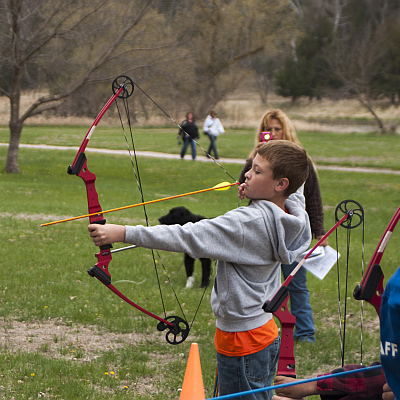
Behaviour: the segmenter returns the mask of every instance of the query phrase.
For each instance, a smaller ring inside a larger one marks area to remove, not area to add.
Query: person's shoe
[[[296,339],[295,340],[299,343],[315,343],[316,340],[314,336],[304,336],[300,337]]]
[[[186,288],[185,286],[186,289],[191,288],[193,287],[194,281],[194,277],[192,276],[190,277],[187,278]]]

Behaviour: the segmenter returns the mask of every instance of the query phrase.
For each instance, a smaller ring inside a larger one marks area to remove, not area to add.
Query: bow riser
[[[68,174],[74,174],[80,177],[84,181],[87,195],[88,207],[89,214],[97,214],[95,215],[90,215],[89,219],[90,223],[95,223],[96,221],[103,220],[102,209],[99,202],[98,195],[97,191],[95,187],[96,175],[89,170],[87,166],[87,161],[85,153],[80,153],[78,157],[76,162],[75,167],[70,167],[72,171],[68,170]]]
[[[289,298],[287,295],[284,300],[281,304],[280,308],[276,310],[273,314],[279,320],[281,327],[281,345],[277,369],[277,375],[281,375],[296,378],[295,366],[294,349],[294,345],[293,332],[295,325],[296,317],[290,313],[287,303]]]
[[[83,169],[78,175],[85,182],[89,213],[99,213],[96,215],[92,215],[89,219],[90,223],[94,223],[100,220],[103,220],[102,209],[99,202],[98,195],[97,191],[95,187],[96,175],[90,172],[88,169],[85,161]]]

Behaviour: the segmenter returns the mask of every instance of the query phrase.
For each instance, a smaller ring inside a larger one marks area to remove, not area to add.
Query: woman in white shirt
[[[217,113],[214,111],[210,111],[210,113],[207,117],[204,124],[203,131],[208,136],[210,140],[210,144],[207,152],[207,156],[210,157],[212,152],[213,150],[215,159],[219,159],[218,153],[216,147],[216,143],[217,137],[221,134],[225,134],[225,132],[221,122],[217,117]]]

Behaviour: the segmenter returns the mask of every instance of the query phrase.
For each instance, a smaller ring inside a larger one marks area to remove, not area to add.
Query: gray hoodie
[[[212,309],[217,319],[216,325],[221,330],[231,332],[245,331],[257,328],[265,324],[272,318],[272,314],[263,312],[262,305],[273,296],[280,284],[280,264],[291,264],[299,254],[307,250],[311,240],[311,232],[301,188],[286,200],[287,213],[273,203],[265,200],[253,200],[249,206],[235,209],[221,216],[183,225],[160,225],[151,227],[137,226],[126,226],[125,242],[148,248],[189,254],[192,258],[210,258],[219,260],[211,298]]]

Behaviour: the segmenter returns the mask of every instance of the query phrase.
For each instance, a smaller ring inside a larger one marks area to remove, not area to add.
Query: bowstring
[[[116,105],[127,148],[130,160],[135,177],[136,183],[140,194],[141,200],[144,204],[144,196],[139,167],[137,159],[136,149],[133,137],[133,130],[131,125],[130,114],[127,99],[123,97],[123,104],[128,125],[130,134],[130,139],[132,147],[132,151],[131,149],[126,132],[124,123],[122,118],[122,114],[119,107],[117,100]],[[166,311],[164,299],[162,292],[159,274],[158,273],[156,258],[153,249],[150,249],[151,251],[152,258],[155,272],[163,310],[164,318],[166,318]],[[146,223],[147,226],[150,226],[149,220],[147,212],[146,205],[143,205],[143,209]],[[186,317],[183,311],[174,289],[171,284],[173,292],[183,316],[186,321]],[[160,257],[159,258],[161,263],[165,271],[165,268]],[[168,281],[170,281],[168,275],[167,276]]]
[[[340,349],[341,359],[343,359],[343,351],[342,330],[342,322],[341,309],[342,311],[341,304],[340,281],[340,275],[339,256],[338,235],[338,228],[335,233],[336,243],[336,250],[337,258],[336,262],[337,268],[337,276],[338,296],[338,304],[339,320],[339,324],[340,344]]]
[[[346,279],[344,307],[344,316],[342,317],[341,293],[340,280],[340,273],[339,256],[338,249],[339,251],[338,240],[338,229],[335,233],[336,239],[337,263],[337,274],[338,296],[338,301],[339,323],[339,327],[340,347],[341,365],[343,368],[344,364],[345,341],[346,337],[346,325],[347,315],[346,317],[347,309],[347,279],[348,275],[349,255],[350,230],[348,228],[347,233],[346,265]],[[352,217],[349,215],[350,226]]]
[[[133,138],[133,134],[129,116],[129,109],[127,103],[127,99],[123,97],[123,102],[128,121],[131,140],[134,156],[132,158],[130,147],[125,130],[118,104],[118,101],[116,103],[120,120],[132,165],[133,170],[135,174],[137,184],[142,197],[142,202],[144,202],[143,192],[141,188],[140,174],[139,173],[136,152]],[[151,98],[151,96],[132,80],[135,86],[165,115],[189,138],[217,165],[235,182],[238,182],[230,173],[195,140],[183,129],[181,125],[174,120],[168,113]],[[158,251],[156,251],[168,282],[186,322],[188,322],[179,300],[173,286],[161,257]],[[151,249],[153,261],[156,273],[159,290],[163,306],[164,314],[166,317],[166,312],[158,273],[153,249]],[[204,289],[193,318],[189,326],[189,332],[190,332],[203,300],[209,285],[207,285]],[[144,208],[145,217],[147,226],[150,226],[145,206],[143,206]],[[211,277],[215,269],[216,261],[210,275]],[[240,205],[240,200],[238,206]]]
[[[189,327],[189,331],[190,331],[192,327],[199,310],[203,300],[206,292],[210,284],[210,282],[204,289],[201,296],[199,303],[195,312],[192,320]],[[212,276],[217,265],[217,261],[215,259],[214,261],[214,265],[210,273],[210,277]]]
[[[342,317],[341,297],[340,278],[339,256],[338,237],[338,230],[335,231],[336,238],[337,266],[338,301],[339,319],[339,327],[341,351],[341,366],[344,367],[344,362],[346,338],[347,307],[348,287],[349,266],[350,254],[351,229],[347,229],[346,238],[346,270],[344,310],[344,316]],[[360,364],[363,365],[363,301],[361,302],[360,331]],[[364,256],[365,242],[364,244],[365,236],[365,222],[363,218],[362,225],[362,259],[361,263],[362,265],[362,277],[364,272]],[[349,217],[351,226],[351,221],[352,217]],[[343,327],[341,326],[343,321]]]
[[[138,86],[136,82],[132,81],[135,85],[153,104],[163,113],[180,129],[184,132],[186,136],[190,138],[207,156],[211,159],[235,182],[237,182],[237,181],[219,162],[212,156],[195,140],[183,129],[181,125],[174,120],[163,108],[159,105],[139,86]]]
[[[342,367],[344,367],[344,357],[345,353],[346,337],[346,332],[347,314],[347,310],[348,288],[348,283],[349,269],[350,253],[351,231],[349,228],[346,233],[347,233],[346,238],[347,236],[346,261],[346,270],[345,289],[345,293],[344,312],[343,333],[343,350],[342,354],[341,363]]]
[[[363,365],[363,328],[364,306],[364,300],[361,300],[360,311],[360,364]],[[361,277],[365,276],[364,275],[364,268],[365,262],[364,258],[365,254],[365,224],[364,226],[365,217],[364,217],[362,225],[362,247],[361,268]]]

